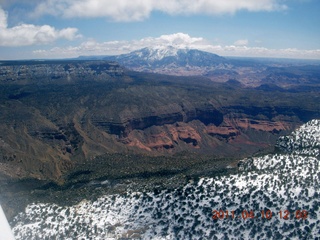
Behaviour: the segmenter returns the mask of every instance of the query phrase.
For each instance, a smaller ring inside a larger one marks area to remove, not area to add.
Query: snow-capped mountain
[[[149,48],[145,48],[135,51],[134,51],[131,53],[129,55],[137,57],[142,59],[146,61],[154,62],[155,61],[159,61],[165,58],[170,57],[178,57],[179,54],[184,53],[184,54],[189,50],[185,49],[180,49],[170,46],[168,47],[163,47]]]
[[[121,195],[103,196],[95,201],[83,201],[74,206],[66,207],[50,204],[30,204],[25,211],[17,216],[12,223],[16,239],[168,239],[315,239],[320,237],[320,173],[319,156],[312,150],[319,145],[319,120],[313,120],[302,126],[289,136],[280,139],[278,143],[287,153],[269,155],[245,159],[239,164],[241,169],[234,173],[211,178],[205,177],[192,181],[178,189],[149,192],[131,192]]]
[[[217,67],[217,66],[226,64],[228,61],[224,58],[212,53],[202,51],[194,49],[181,48],[177,48],[172,46],[159,46],[157,47],[140,49],[127,54],[123,54],[118,56],[112,56],[103,58],[106,60],[116,61],[128,68],[141,71],[141,70],[157,72],[166,72],[166,69],[170,67],[170,71],[173,72],[179,68],[182,70],[196,70],[196,68],[209,68],[205,70],[208,70]]]

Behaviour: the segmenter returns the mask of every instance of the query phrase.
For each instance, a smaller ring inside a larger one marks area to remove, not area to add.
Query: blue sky
[[[134,0],[43,0],[0,0],[0,59],[68,58],[83,55],[109,55],[125,53],[145,47],[172,45],[178,47],[196,48],[225,56],[274,57],[320,59],[320,0]]]

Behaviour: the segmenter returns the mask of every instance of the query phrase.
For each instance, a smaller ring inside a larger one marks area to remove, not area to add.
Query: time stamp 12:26
[[[290,210],[280,210],[279,212],[275,213],[274,213],[270,210],[263,210],[256,212],[252,210],[248,211],[244,209],[240,214],[239,211],[231,210],[232,211],[224,210],[213,210],[212,213],[212,219],[216,220],[221,219],[219,220],[228,219],[244,219],[242,220],[251,219],[256,219],[258,218],[270,220],[272,217],[276,216],[280,218],[281,219],[287,220],[292,219],[307,219],[308,217],[308,211],[304,210],[288,211]]]

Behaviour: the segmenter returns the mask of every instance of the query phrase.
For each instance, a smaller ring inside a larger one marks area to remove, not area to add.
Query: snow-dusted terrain
[[[285,153],[245,159],[241,161],[238,173],[212,178],[203,178],[193,181],[178,189],[149,192],[131,192],[121,195],[106,195],[93,202],[84,200],[77,205],[69,207],[65,207],[49,204],[30,204],[25,211],[17,216],[12,223],[13,229],[16,239],[164,239],[315,239],[320,237],[320,179],[319,152],[320,120],[314,120],[302,126],[290,136],[280,138],[276,146]],[[228,211],[228,218],[220,212],[220,219],[212,219],[214,210]],[[250,215],[250,210],[254,215]]]
[[[134,51],[133,54],[137,54],[136,55],[144,60],[148,61],[152,61],[161,60],[167,57],[177,57],[179,51],[182,52],[186,53],[187,51],[187,49],[180,49],[172,47],[166,47],[161,46],[152,48],[147,48],[140,50]]]
[[[276,146],[280,149],[286,152],[297,154],[307,155],[311,156],[320,156],[320,120],[315,119],[305,124],[298,129],[289,136],[280,137],[278,141]]]

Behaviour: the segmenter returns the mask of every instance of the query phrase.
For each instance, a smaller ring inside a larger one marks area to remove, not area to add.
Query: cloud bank
[[[38,26],[30,24],[22,24],[15,26],[11,28],[8,28],[7,19],[7,13],[0,7],[0,46],[25,46],[39,44],[47,44],[55,41],[58,39],[63,39],[72,40],[80,36],[77,35],[78,29],[74,28],[65,28],[57,31],[54,27],[47,25]]]
[[[47,0],[38,4],[33,15],[37,16],[47,14],[69,18],[78,17],[86,17],[90,18],[97,17],[105,17],[117,21],[140,21],[149,17],[152,11],[159,11],[173,15],[181,14],[185,15],[196,14],[206,14],[210,15],[231,14],[243,10],[256,12],[259,11],[269,11],[282,10],[287,8],[285,4],[280,4],[281,0],[195,0],[123,0],[51,0]]]
[[[248,42],[248,40],[239,40],[234,43],[238,44],[224,46],[211,44],[208,40],[200,37],[192,37],[187,34],[181,33],[174,33],[176,34],[164,35],[155,38],[153,37],[144,38],[139,40],[127,41],[112,41],[99,43],[93,40],[91,40],[84,42],[78,46],[62,47],[57,47],[47,50],[41,49],[33,52],[34,56],[38,58],[66,58],[82,56],[99,55],[114,55],[126,53],[146,47],[161,47],[172,46],[178,48],[182,48],[197,49],[218,54],[222,56],[260,57],[289,58],[314,59],[320,59],[320,49],[314,50],[303,50],[288,48],[290,49],[269,49],[261,47],[253,47],[245,46]]]
[[[249,44],[249,41],[246,39],[240,39],[236,41],[235,40],[234,45],[239,46],[245,46]]]

